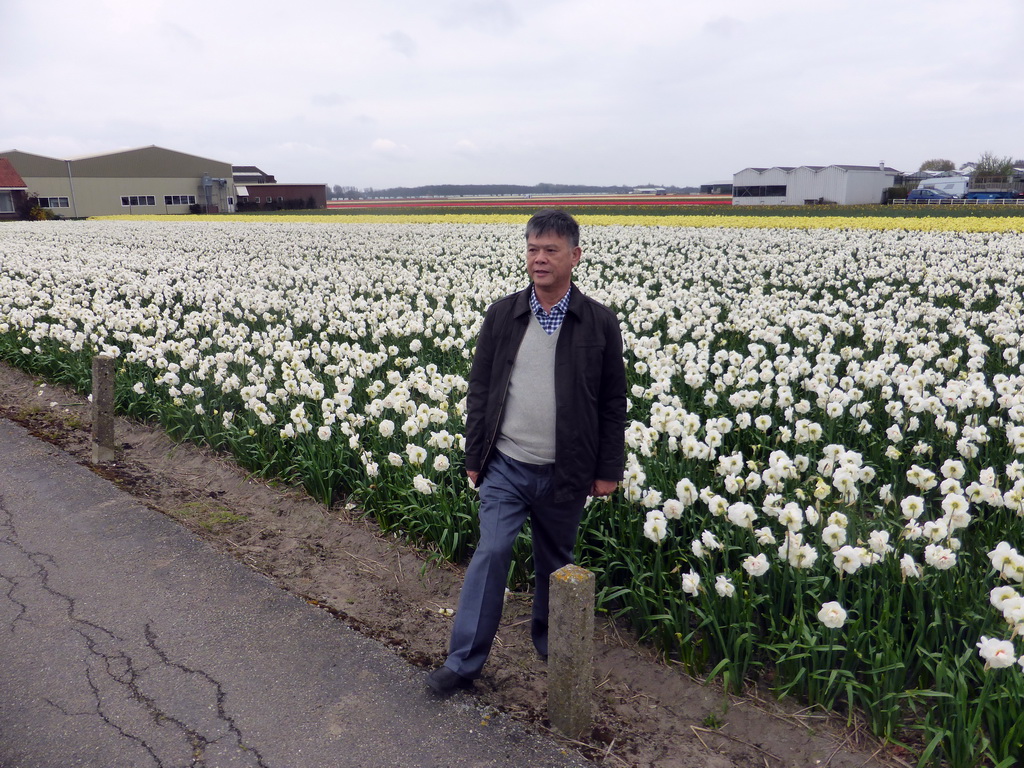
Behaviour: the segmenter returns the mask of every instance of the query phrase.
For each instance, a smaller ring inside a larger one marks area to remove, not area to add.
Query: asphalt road
[[[19,427],[0,418],[0,768],[133,768],[182,766],[287,768],[380,767],[584,766],[588,764],[552,741],[500,716],[490,716],[466,693],[438,701],[425,689],[425,673],[203,543],[174,522],[140,504],[57,449],[35,439]]]

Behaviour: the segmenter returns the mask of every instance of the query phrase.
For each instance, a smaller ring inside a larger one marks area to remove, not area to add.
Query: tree
[[[925,160],[918,169],[921,171],[937,171],[941,172],[952,171],[956,169],[955,165],[951,160],[939,158]]]
[[[1011,156],[1000,157],[991,152],[985,151],[975,164],[975,175],[980,176],[998,176],[1005,177],[1011,174],[1015,162]]]

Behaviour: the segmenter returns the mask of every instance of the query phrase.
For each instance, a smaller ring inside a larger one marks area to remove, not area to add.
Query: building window
[[[69,208],[69,199],[66,197],[38,197],[40,207],[45,208]]]
[[[785,197],[787,193],[787,185],[770,185],[768,186],[738,186],[734,187],[733,192],[734,197]]]
[[[252,200],[255,204],[259,204],[261,201],[260,197],[258,196],[256,196],[252,198]]]
[[[164,198],[164,205],[192,205],[196,203],[196,199],[194,195],[166,195]]]
[[[14,213],[13,194],[9,191],[0,191],[0,213]]]
[[[121,196],[121,202],[122,206],[127,207],[156,206],[155,196]]]

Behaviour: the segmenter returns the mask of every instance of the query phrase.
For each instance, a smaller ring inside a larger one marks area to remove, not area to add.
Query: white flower
[[[904,580],[912,578],[921,578],[923,574],[921,567],[914,560],[910,554],[904,554],[900,561],[900,568]]]
[[[924,523],[923,528],[924,537],[933,542],[937,542],[946,538],[949,534],[949,530],[948,525],[944,519],[933,521],[928,521]]]
[[[958,460],[948,459],[942,464],[940,471],[943,477],[958,480],[964,477],[966,471],[962,462]]]
[[[677,499],[667,499],[662,506],[662,513],[666,519],[679,519],[681,516],[684,509],[683,503]]]
[[[651,510],[647,512],[644,528],[644,535],[650,540],[656,543],[660,543],[665,537],[667,533],[667,520],[660,510]]]
[[[701,539],[705,547],[709,550],[722,550],[724,546],[710,530],[704,530],[701,535]]]
[[[434,471],[443,472],[449,469],[450,465],[450,461],[445,454],[437,454],[433,462]]]
[[[990,592],[990,602],[993,607],[1002,610],[1002,605],[1009,600],[1020,596],[1013,587],[1006,585],[994,587]]]
[[[676,495],[678,499],[684,507],[688,507],[696,501],[698,495],[695,485],[688,479],[684,478],[676,484]]]
[[[966,514],[969,509],[969,504],[966,498],[962,495],[958,493],[950,493],[944,497],[941,505],[943,510],[947,515],[962,514]],[[961,528],[966,526],[957,526]]]
[[[436,486],[433,482],[421,475],[417,474],[413,479],[413,487],[419,492],[427,495],[432,494]]]
[[[1002,541],[993,550],[988,553],[989,558],[994,570],[1003,578],[1011,578],[1020,583],[1024,574],[1024,561],[1015,548],[1011,547],[1008,542]]]
[[[331,426],[322,426],[318,428],[317,433],[318,438],[322,441],[326,441],[330,440],[332,433]]]
[[[378,426],[379,432],[382,437],[388,438],[394,433],[395,427],[394,422],[388,419],[383,419]]]
[[[681,576],[681,587],[684,593],[695,596],[697,595],[700,588],[700,576],[692,570],[688,573]]]
[[[721,574],[716,577],[715,589],[719,596],[724,597],[732,597],[735,593],[735,586],[727,576],[723,574]]]
[[[752,505],[740,501],[729,506],[727,513],[727,519],[735,525],[744,528],[752,528],[753,521],[758,517]]]
[[[887,555],[895,549],[889,543],[890,535],[887,531],[879,530],[874,530],[870,532],[868,539],[868,545],[871,550],[880,555]]]
[[[651,488],[643,491],[641,499],[641,504],[649,509],[653,509],[661,504],[663,498],[661,492],[656,489]]]
[[[795,548],[791,548],[789,554],[789,562],[793,567],[801,569],[810,569],[816,562],[819,556],[817,550],[813,548],[810,544],[805,543]]]
[[[406,449],[406,454],[410,463],[417,466],[422,464],[427,458],[427,451],[421,446],[413,444],[407,444]]]
[[[803,512],[795,502],[789,502],[783,508],[779,515],[779,523],[786,526],[789,531],[795,532],[800,530],[803,526],[804,521]]]
[[[848,526],[848,517],[842,513],[837,511],[830,514],[827,520],[828,525],[833,525],[845,528]]]
[[[939,570],[945,570],[950,569],[955,564],[957,559],[956,554],[953,550],[934,543],[926,546],[925,551],[925,562],[929,565]]]
[[[742,562],[742,567],[746,570],[748,574],[754,577],[759,577],[764,575],[769,569],[769,562],[767,557],[763,552],[756,556],[748,555]]]
[[[924,500],[918,496],[906,496],[900,503],[903,516],[908,520],[915,520],[919,518],[923,512],[924,508]]]
[[[938,484],[935,473],[930,470],[921,467],[915,464],[906,473],[907,480],[912,484],[924,491],[930,490]]]
[[[1013,630],[1015,636],[1024,633],[1024,597],[1015,594],[1002,600],[998,606],[1006,622]]]
[[[847,613],[843,607],[836,601],[831,601],[823,604],[818,614],[818,619],[827,627],[831,629],[841,628],[845,623],[847,617]]]
[[[1005,668],[1013,665],[1017,660],[1012,642],[999,640],[982,636],[977,645],[981,657],[986,663],[986,669],[992,669]]]
[[[847,538],[846,529],[837,525],[829,525],[822,530],[822,541],[833,550],[837,550],[846,543]]]
[[[769,527],[763,527],[754,531],[755,536],[757,541],[760,546],[769,546],[776,543],[776,539]]]
[[[854,573],[865,564],[865,558],[866,552],[863,548],[846,545],[838,549],[835,553],[833,561],[837,570],[850,574]]]
[[[707,500],[707,505],[712,514],[716,516],[722,516],[728,511],[728,500],[718,494],[712,494]]]

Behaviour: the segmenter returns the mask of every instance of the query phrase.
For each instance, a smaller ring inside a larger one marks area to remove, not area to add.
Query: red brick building
[[[27,184],[11,163],[5,158],[0,157],[0,219],[10,219],[17,218],[19,209],[25,202],[27,198]]]
[[[326,209],[327,186],[323,184],[278,183],[275,176],[268,174],[255,166],[233,166],[232,171],[238,199],[237,207],[238,211],[304,209]]]
[[[253,183],[239,185],[236,181],[236,190],[238,197],[237,207],[238,211],[253,210],[318,209],[326,208],[326,184]]]

